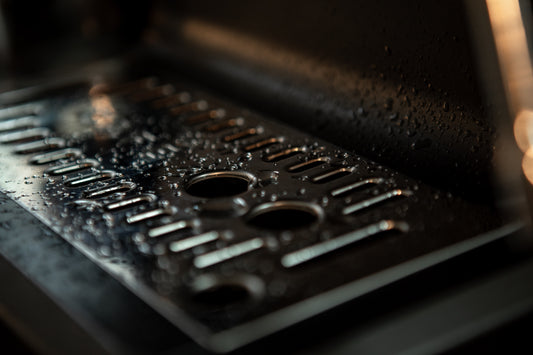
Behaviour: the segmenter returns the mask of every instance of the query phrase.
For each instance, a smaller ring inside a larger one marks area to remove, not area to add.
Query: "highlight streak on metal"
[[[231,142],[242,139],[250,137],[258,134],[261,130],[258,128],[251,128],[240,131],[236,133],[228,135],[223,138],[224,142]]]
[[[103,171],[103,172],[80,177],[78,178],[68,179],[70,180],[65,181],[65,185],[69,187],[76,187],[86,185],[95,182],[105,180],[112,178],[116,175],[116,173],[111,171]]]
[[[155,238],[159,237],[178,231],[192,227],[192,223],[189,221],[179,221],[172,223],[168,224],[158,227],[153,228],[148,231],[148,236],[151,238]]]
[[[201,269],[226,261],[251,252],[261,248],[264,246],[264,241],[260,238],[255,238],[250,240],[235,244],[221,249],[198,256],[194,260],[194,266]]]
[[[248,152],[258,150],[260,149],[274,144],[283,142],[283,138],[278,138],[272,137],[274,138],[268,138],[255,143],[253,143],[244,147],[243,149]]]
[[[88,191],[86,194],[87,199],[88,198],[97,198],[109,195],[114,193],[123,192],[129,191],[134,189],[136,186],[134,183],[130,182],[125,182],[116,185],[108,186],[105,187],[100,189]]]
[[[44,138],[51,134],[50,130],[46,128],[33,128],[29,129],[0,134],[0,143],[14,143],[20,141],[32,139],[37,139]]]
[[[392,198],[403,196],[407,197],[412,195],[412,191],[406,190],[397,189],[386,193],[351,205],[343,208],[342,213],[343,215],[347,215],[367,208],[377,204],[388,200]]]
[[[220,237],[220,233],[216,231],[209,232],[198,235],[188,238],[177,241],[174,241],[169,244],[169,250],[176,253],[184,251],[195,247],[204,244],[215,241]]]
[[[46,164],[63,159],[73,158],[77,158],[81,156],[82,152],[81,150],[73,148],[66,148],[68,149],[55,150],[52,152],[34,155],[34,156],[30,158],[29,162],[33,164],[41,165],[42,164]],[[60,167],[53,167],[57,170],[61,170]]]
[[[89,159],[85,159],[80,161],[76,163],[66,164],[51,167],[45,171],[47,174],[54,175],[61,175],[70,173],[98,166],[99,164],[98,160]],[[69,157],[71,153],[71,149],[67,149],[64,151],[60,151],[43,154],[34,157],[29,160],[33,163],[38,164],[43,161],[53,161],[58,160]],[[75,152],[81,155],[81,151]]]
[[[360,188],[365,187],[368,185],[373,185],[382,183],[385,180],[382,178],[370,178],[372,179],[367,179],[344,186],[333,190],[329,193],[334,197],[336,197],[349,192]]]
[[[24,116],[24,117],[9,119],[4,121],[0,121],[0,132],[18,129],[25,128],[34,127],[38,126],[40,121],[37,117],[33,116]]]
[[[126,220],[128,224],[133,224],[150,219],[165,215],[171,215],[174,211],[170,208],[159,208],[157,209],[151,210],[133,215],[128,217],[127,218]]]
[[[153,195],[147,195],[142,195],[112,203],[109,204],[104,207],[109,211],[110,211],[123,208],[132,207],[141,203],[148,203],[153,201],[157,198]]]
[[[289,148],[273,154],[266,156],[265,159],[268,162],[276,162],[285,159],[289,158],[297,154],[300,154],[304,152],[304,148],[300,147],[292,147],[294,148]]]
[[[321,174],[312,178],[311,181],[314,183],[320,183],[327,182],[331,180],[335,179],[348,175],[352,173],[354,169],[352,168],[342,168],[338,169]]]
[[[330,159],[329,157],[322,157],[314,159],[313,159],[300,163],[295,164],[291,166],[287,169],[289,172],[299,172],[307,170],[324,164],[331,160]]]
[[[48,138],[46,139],[20,144],[15,147],[15,153],[20,154],[24,154],[35,153],[41,151],[65,147],[66,143],[65,139],[59,138]]]
[[[384,220],[360,229],[334,238],[290,253],[283,256],[280,263],[286,268],[290,268],[311,260],[354,243],[373,236],[379,233],[392,230],[398,230],[402,232],[407,232],[409,228],[407,223],[388,220]]]

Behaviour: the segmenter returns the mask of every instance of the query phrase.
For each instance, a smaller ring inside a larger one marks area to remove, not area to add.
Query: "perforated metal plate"
[[[150,77],[119,84],[80,85],[78,90],[54,94],[39,100],[0,109],[0,189],[66,239],[206,348],[225,352],[309,317],[510,232],[514,226],[504,226],[497,214],[484,204],[476,204],[438,190],[347,151],[219,99],[189,85]]]

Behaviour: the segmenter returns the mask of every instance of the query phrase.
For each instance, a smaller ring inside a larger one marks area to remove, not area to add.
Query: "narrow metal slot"
[[[301,154],[304,152],[304,148],[300,147],[292,147],[294,148],[289,148],[269,155],[264,158],[265,161],[270,162],[277,162],[282,160],[287,159],[296,155]]]
[[[217,123],[208,126],[204,129],[206,132],[213,133],[219,132],[224,130],[240,126],[242,126],[245,122],[243,118],[232,118],[234,119],[230,119]]]
[[[62,175],[71,173],[86,169],[95,167],[99,165],[98,161],[90,159],[85,159],[87,160],[82,160],[76,163],[66,164],[51,167],[44,172],[51,175]],[[55,160],[63,159],[68,157],[61,153],[57,156],[61,156],[61,158]],[[35,164],[41,164],[41,159],[37,158]],[[81,155],[81,151],[78,151]],[[70,148],[66,150],[71,150]],[[35,158],[39,156],[33,157]]]
[[[156,200],[156,196],[151,194],[144,194],[116,202],[105,205],[105,210],[112,211],[120,209],[129,208],[136,206],[140,204],[152,202]]]
[[[169,207],[167,208],[158,208],[156,209],[143,212],[127,217],[126,220],[128,224],[133,224],[137,223],[162,216],[168,215],[169,216],[175,213],[175,208]]]
[[[326,183],[340,178],[348,175],[352,173],[353,172],[353,168],[340,168],[321,174],[320,174],[311,178],[312,183]]]
[[[157,78],[153,77],[150,77],[141,79],[124,83],[116,84],[99,84],[92,87],[89,92],[90,96],[105,94],[127,94],[131,92],[155,87],[157,84]]]
[[[169,250],[172,252],[177,253],[185,251],[201,245],[206,244],[218,240],[220,236],[220,233],[216,231],[211,231],[202,234],[180,240],[171,242],[169,244]]]
[[[170,234],[175,232],[193,228],[194,225],[192,221],[186,220],[188,221],[180,221],[153,228],[148,231],[148,236],[151,238],[155,238]]]
[[[135,189],[136,185],[132,182],[125,182],[113,185],[104,187],[104,188],[87,191],[84,195],[88,198],[99,198],[113,194],[123,192],[127,192]]]
[[[185,92],[181,92],[164,98],[158,99],[152,102],[152,107],[156,109],[167,108],[178,105],[182,105],[190,102],[191,100],[191,96],[189,93]]]
[[[322,165],[330,161],[330,157],[322,157],[314,159],[313,159],[300,163],[294,164],[287,168],[288,171],[292,173],[296,173],[305,171]]]
[[[81,150],[74,148],[68,148],[60,150],[39,154],[34,156],[29,159],[30,163],[38,165],[46,164],[57,161],[62,159],[77,158],[81,156],[82,154]]]
[[[112,171],[103,171],[98,173],[87,175],[66,180],[64,184],[68,187],[78,187],[87,185],[96,182],[110,179],[116,176],[116,173]]]
[[[178,116],[176,115],[181,115],[187,113],[194,112],[203,111],[207,110],[209,106],[207,102],[204,100],[199,100],[201,101],[197,101],[186,104],[169,109],[169,112],[173,115]]]
[[[384,232],[395,230],[405,233],[410,229],[407,223],[388,220],[384,220],[365,227],[310,246],[284,255],[281,259],[281,263],[284,267],[289,268],[293,267],[317,258],[324,255],[340,249],[349,245],[374,236]]]
[[[363,201],[353,204],[343,208],[342,213],[344,215],[348,215],[379,204],[391,199],[401,197],[407,197],[413,194],[411,191],[407,190],[396,189],[391,191]]]
[[[147,89],[140,92],[135,92],[128,96],[128,99],[135,102],[141,102],[153,100],[173,94],[175,90],[173,86],[169,84],[161,86]]]
[[[250,128],[235,133],[233,134],[227,135],[223,137],[224,142],[228,142],[226,143],[232,142],[250,137],[262,133],[262,130],[259,128]]]
[[[337,197],[350,192],[353,191],[369,187],[370,186],[380,184],[386,181],[382,178],[369,178],[371,179],[366,179],[362,181],[360,181],[344,186],[335,189],[330,192],[331,196],[336,197]]]
[[[31,128],[35,127],[39,125],[40,121],[37,117],[33,116],[25,116],[23,117],[10,119],[4,121],[0,121],[0,132],[23,129],[24,128]]]
[[[0,134],[0,143],[4,143],[4,144],[21,142],[26,141],[46,138],[52,132],[46,128],[31,128],[29,129],[22,130],[6,133]]]
[[[201,255],[196,257],[193,262],[195,267],[201,269],[238,257],[256,250],[262,248],[264,245],[264,241],[260,238],[256,238],[239,243],[211,252]]]
[[[185,120],[185,123],[189,125],[194,125],[203,123],[216,119],[224,118],[227,112],[223,109],[217,109],[215,110],[211,110],[207,112],[196,115],[189,117]]]
[[[19,105],[0,109],[0,121],[8,119],[16,118],[24,116],[30,116],[38,114],[42,107],[41,105],[37,104],[22,104],[24,105]]]
[[[271,137],[273,138],[268,138],[248,145],[243,148],[244,151],[249,152],[256,151],[278,143],[283,143],[284,139],[280,137],[276,138],[277,137]]]
[[[22,143],[15,147],[15,153],[20,154],[25,154],[34,153],[47,150],[62,148],[64,147],[66,143],[64,139],[60,138],[45,138],[47,139],[26,143]]]

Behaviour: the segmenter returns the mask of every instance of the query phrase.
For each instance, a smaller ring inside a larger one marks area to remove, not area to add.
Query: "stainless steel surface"
[[[0,189],[98,264],[201,344],[217,352],[230,350],[451,257],[508,234],[520,225],[508,225],[490,205],[473,202],[443,191],[221,99],[175,78],[150,78],[123,84],[85,86],[23,105],[0,109],[1,123],[30,115],[43,124],[23,128],[6,123],[0,148]],[[43,139],[65,142],[61,148],[39,143]],[[21,140],[35,149],[20,152]]]

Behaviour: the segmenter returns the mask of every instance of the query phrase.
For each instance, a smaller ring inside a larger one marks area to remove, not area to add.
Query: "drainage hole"
[[[257,207],[249,214],[248,223],[256,227],[275,230],[284,230],[301,228],[306,227],[322,219],[323,213],[319,206],[302,202],[282,202],[266,203]]]
[[[255,182],[255,177],[249,173],[243,172],[214,172],[200,175],[192,179],[186,187],[186,191],[191,195],[206,198],[214,198],[234,196],[245,192],[249,190]]]
[[[254,275],[244,274],[237,274],[230,277],[223,277],[219,275],[208,274],[199,276],[193,283],[192,288],[192,301],[203,306],[218,308],[232,306],[244,305],[262,298],[265,292],[265,287],[263,281]]]

